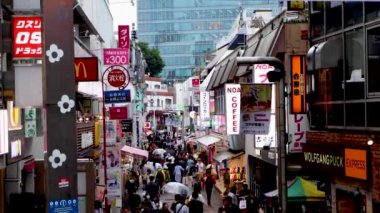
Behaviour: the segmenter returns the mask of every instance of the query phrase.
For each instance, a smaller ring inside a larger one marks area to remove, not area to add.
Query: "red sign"
[[[104,65],[128,65],[129,63],[129,49],[121,48],[112,48],[110,49],[104,49]]]
[[[107,78],[108,82],[111,86],[116,87],[120,89],[123,89],[127,87],[129,83],[130,79],[129,73],[127,69],[122,66],[111,66],[105,71],[109,73],[108,74]]]
[[[144,125],[144,129],[150,129],[151,127],[150,122],[145,122]]]
[[[60,188],[64,188],[69,187],[69,178],[65,177],[66,178],[58,178],[57,183],[58,181],[58,187]]]
[[[75,80],[76,82],[81,81],[97,81],[99,80],[98,75],[98,58],[96,57],[89,57],[87,58],[75,58],[75,67],[74,65],[75,71]]]
[[[112,120],[119,120],[126,119],[128,118],[128,114],[127,107],[125,106],[123,107],[110,107],[109,112],[109,119]]]
[[[42,51],[41,20],[41,16],[15,16],[12,23],[13,29],[13,58],[17,59],[18,58],[42,58]]]
[[[192,87],[199,87],[200,83],[200,82],[199,78],[193,78],[192,81]]]
[[[125,48],[129,50],[130,46],[129,28],[129,25],[120,25],[119,24],[118,29],[119,48]]]

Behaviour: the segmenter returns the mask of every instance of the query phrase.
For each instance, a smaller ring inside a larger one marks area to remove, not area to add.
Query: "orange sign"
[[[291,58],[291,89],[292,93],[291,95],[292,99],[291,104],[292,102],[291,112],[294,114],[305,114],[306,112],[306,84],[305,79],[306,81],[305,71],[306,69],[305,56],[295,55],[294,54]]]
[[[98,59],[95,57],[89,57],[87,58],[75,58],[75,67],[74,65],[75,71],[75,78],[76,82],[81,81],[98,81]]]
[[[366,150],[352,149],[347,149],[346,147],[345,152],[345,176],[350,177],[366,180],[367,180],[367,155]]]

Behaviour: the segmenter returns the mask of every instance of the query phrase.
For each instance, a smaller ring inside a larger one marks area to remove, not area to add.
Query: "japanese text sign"
[[[109,49],[104,49],[103,56],[104,54],[104,65],[128,65],[129,63],[129,49],[119,48],[107,48]]]
[[[14,16],[12,21],[13,31],[13,59],[24,58],[42,58],[42,35],[41,30],[42,32],[41,17],[39,16]]]
[[[295,114],[293,115],[289,115],[289,144],[289,153],[296,153],[303,152],[303,147],[306,142],[306,133],[309,129],[309,124],[308,119],[306,114]]]
[[[127,119],[128,117],[128,110],[126,106],[122,107],[110,107],[109,112],[109,119],[112,120],[120,120]]]
[[[192,81],[192,87],[199,87],[200,83],[200,79],[198,78],[193,78]]]
[[[118,28],[118,38],[119,48],[125,48],[129,50],[130,46],[130,36],[129,25],[119,25]]]
[[[305,78],[306,80],[305,71],[305,67],[306,65],[305,60],[305,56],[292,56],[291,59],[291,89],[292,93],[291,98],[292,98],[291,105],[291,112],[294,114],[305,114],[306,112],[306,91]]]
[[[254,67],[254,73],[253,71],[254,77],[254,83],[270,83],[268,79],[267,74],[269,71],[273,71],[274,69],[274,67],[267,64],[255,64]]]
[[[200,92],[200,116],[202,121],[205,121],[210,119],[210,105],[209,96],[209,92]]]
[[[98,75],[98,61],[97,57],[89,57],[87,58],[75,58],[75,67],[74,65],[75,71],[75,80],[76,82],[83,81],[97,81],[99,80]]]
[[[104,97],[105,101],[105,103],[109,104],[110,103],[127,103],[131,101],[130,92],[130,90],[116,90],[114,91],[105,91]]]
[[[227,135],[232,135],[239,134],[240,130],[240,84],[225,84],[226,109],[226,117]]]

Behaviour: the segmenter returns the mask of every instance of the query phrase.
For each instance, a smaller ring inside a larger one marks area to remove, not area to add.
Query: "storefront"
[[[308,132],[308,143],[303,146],[303,156],[302,173],[314,179],[319,181],[319,188],[326,192],[326,205],[331,212],[372,212],[372,199],[371,180],[373,176],[372,170],[375,168],[370,162],[372,162],[370,147],[357,143],[362,139],[366,140],[366,135],[356,134],[349,134],[325,132]],[[325,143],[325,141],[331,141],[331,137],[335,137],[334,141],[339,143]],[[350,141],[350,146],[343,142],[344,141]]]

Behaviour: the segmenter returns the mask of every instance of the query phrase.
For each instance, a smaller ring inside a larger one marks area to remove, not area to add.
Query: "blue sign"
[[[49,200],[48,205],[48,213],[78,213],[78,199],[74,198],[76,199],[70,198],[72,199],[65,199],[53,200]]]
[[[105,99],[105,103],[126,103],[131,101],[131,99],[130,90],[115,90],[113,91],[105,91],[104,97]]]

